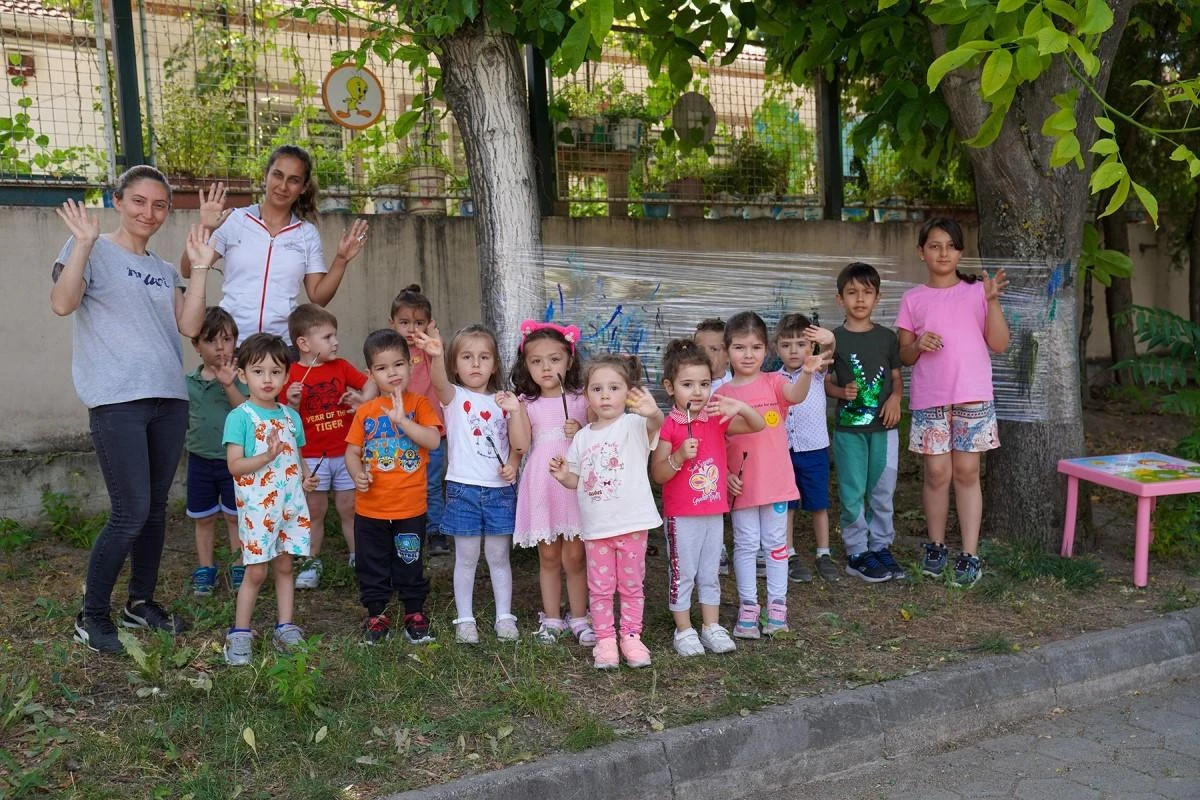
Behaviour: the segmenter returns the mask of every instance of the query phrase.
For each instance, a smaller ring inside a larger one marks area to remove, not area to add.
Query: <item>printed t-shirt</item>
[[[370,470],[373,480],[368,491],[356,493],[356,512],[365,517],[390,520],[413,518],[422,514],[427,510],[426,481],[427,450],[419,446],[393,424],[387,415],[394,405],[391,396],[381,396],[360,405],[348,430],[346,443],[362,448],[362,463]],[[429,403],[423,396],[406,392],[401,396],[408,417],[420,424],[441,430],[441,424]]]
[[[202,377],[202,365],[186,375],[189,398],[189,423],[185,443],[187,452],[208,459],[225,459],[226,455],[223,440],[226,418],[232,409],[225,388],[216,378],[208,379]],[[249,393],[245,384],[235,379],[234,384],[244,397]]]
[[[727,489],[727,459],[725,435],[731,421],[722,422],[720,417],[702,410],[691,418],[691,435],[698,440],[697,456],[682,463],[680,470],[662,486],[663,509],[666,516],[671,517],[722,514],[730,510]],[[673,408],[664,421],[659,440],[669,442],[673,452],[689,437],[687,416],[677,408]]]
[[[567,464],[570,471],[579,476],[576,494],[579,504],[584,540],[596,540],[657,527],[663,523],[654,502],[648,474],[648,458],[658,441],[658,436],[648,437],[646,418],[627,412],[600,430],[595,428],[595,422],[575,433],[567,452]]]
[[[303,381],[299,412],[304,425],[307,442],[301,453],[304,458],[339,457],[344,456],[346,445],[346,431],[354,412],[341,403],[341,397],[349,387],[359,391],[366,385],[367,377],[344,359],[338,359],[313,365],[311,369],[298,363],[293,363],[279,397],[280,401],[286,403],[288,390],[293,383]]]
[[[446,480],[475,486],[502,487],[510,485],[498,473],[502,461],[507,462],[510,453],[507,415],[496,403],[493,395],[480,393],[455,385],[455,397],[444,409],[448,461]]]
[[[909,402],[910,408],[916,410],[955,404],[994,400],[991,359],[984,335],[986,329],[987,305],[983,283],[961,281],[952,287],[934,288],[921,285],[906,291],[902,297],[896,323],[897,328],[908,330],[918,338],[928,330],[942,337],[943,347],[936,351],[922,352],[913,366]]]
[[[808,452],[827,449],[830,443],[826,410],[826,395],[824,389],[825,371],[819,371],[812,376],[810,390],[804,401],[789,408],[786,421],[786,426],[789,449],[795,452]],[[792,383],[798,380],[803,371],[790,372],[781,367],[779,373]]]
[[[759,432],[731,435],[726,438],[727,462],[729,470],[735,473],[742,469],[743,492],[732,500],[732,509],[736,510],[798,499],[799,495],[789,457],[785,418],[786,410],[792,405],[782,393],[788,381],[778,373],[761,373],[751,381],[743,384],[728,383],[720,387],[717,393],[743,401],[760,413],[766,422],[766,427]]]
[[[843,430],[868,431],[885,430],[880,414],[883,403],[893,394],[892,370],[900,368],[898,337],[891,329],[875,324],[870,330],[859,332],[848,331],[843,325],[834,330],[836,346],[834,361],[835,380],[841,387],[854,380],[858,388],[857,396],[853,401],[839,400],[835,420],[836,427]]]
[[[223,444],[240,445],[243,449],[243,455],[254,455],[255,437],[255,424],[250,414],[242,413],[234,414],[230,413],[226,418],[222,440]],[[277,404],[272,410],[253,404],[254,411],[260,419],[269,422],[273,420],[284,422],[290,419],[294,428],[297,442],[302,448],[304,444],[304,433],[299,416],[294,409],[282,404]]]

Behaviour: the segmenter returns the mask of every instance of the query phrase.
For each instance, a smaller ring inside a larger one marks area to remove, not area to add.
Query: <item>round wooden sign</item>
[[[380,81],[369,69],[351,64],[344,64],[331,70],[325,77],[322,87],[322,100],[331,119],[339,125],[356,130],[367,128],[379,120],[384,112],[384,95]]]

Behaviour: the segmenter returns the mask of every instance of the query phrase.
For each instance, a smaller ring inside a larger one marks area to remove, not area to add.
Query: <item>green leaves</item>
[[[1116,250],[1101,248],[1099,233],[1093,224],[1085,223],[1078,265],[1081,271],[1086,270],[1099,282],[1105,286],[1110,286],[1114,278],[1127,278],[1132,275],[1133,263],[1128,255]]]
[[[986,100],[995,96],[1008,84],[1013,65],[1013,56],[1007,50],[997,49],[990,54],[984,64],[981,79],[981,94]]]

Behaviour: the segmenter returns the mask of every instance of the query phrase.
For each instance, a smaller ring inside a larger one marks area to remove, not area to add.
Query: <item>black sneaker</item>
[[[888,581],[893,577],[891,571],[880,562],[876,553],[868,551],[855,555],[849,556],[846,569],[846,573],[870,583],[876,583]]]
[[[428,619],[421,611],[404,615],[404,630],[405,638],[411,643],[418,644],[434,641],[434,637],[431,633]]]
[[[956,557],[954,583],[960,586],[966,587],[973,586],[983,575],[980,558],[962,553]]]
[[[791,582],[804,583],[811,582],[813,578],[812,572],[802,564],[798,556],[793,556],[789,558],[788,569],[788,577]]]
[[[429,556],[438,555],[446,555],[450,553],[450,547],[448,538],[445,534],[439,533],[434,533],[429,535],[427,543],[427,552]]]
[[[923,546],[924,551],[921,568],[922,573],[927,576],[936,578],[941,577],[947,565],[948,559],[948,549],[943,543],[927,542]]]
[[[894,558],[889,548],[885,547],[875,552],[877,559],[884,567],[888,569],[893,580],[907,580],[908,574]]]
[[[180,634],[188,630],[190,626],[185,620],[168,613],[162,606],[153,601],[131,600],[123,609],[121,620],[121,626],[128,628],[142,628],[164,630],[174,634]]]
[[[102,617],[85,616],[82,611],[76,615],[74,627],[75,631],[74,640],[96,652],[118,654],[124,654],[124,648],[117,635],[117,629],[110,617],[106,615]]]
[[[830,583],[840,581],[840,574],[837,566],[833,561],[830,555],[824,554],[816,558],[815,564],[817,572],[823,580]]]
[[[384,641],[390,638],[391,634],[391,623],[388,617],[383,614],[369,617],[364,626],[362,637],[362,642],[368,645],[373,645]]]

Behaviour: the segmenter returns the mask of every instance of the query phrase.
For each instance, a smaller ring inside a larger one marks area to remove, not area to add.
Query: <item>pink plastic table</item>
[[[1151,519],[1157,496],[1200,492],[1200,464],[1155,452],[1135,453],[1059,460],[1058,471],[1068,477],[1066,512],[1061,550],[1062,557],[1071,557],[1077,516],[1078,483],[1081,479],[1134,495],[1137,499],[1133,583],[1144,588],[1148,582],[1149,547],[1152,537]]]

